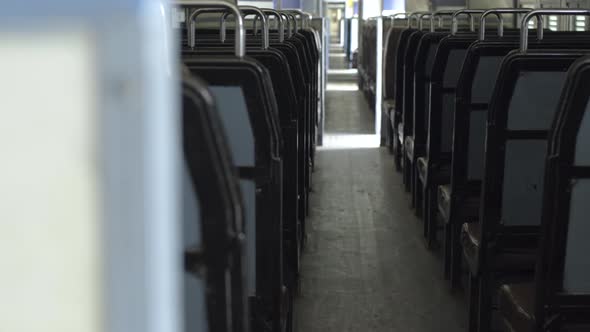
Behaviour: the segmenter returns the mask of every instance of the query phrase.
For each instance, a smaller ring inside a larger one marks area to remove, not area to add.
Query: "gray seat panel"
[[[442,99],[441,129],[441,146],[440,151],[444,153],[445,152],[451,152],[452,148],[453,136],[454,119],[455,101],[455,94],[454,93],[450,94],[443,94]]]
[[[502,204],[502,220],[505,226],[526,225],[532,226],[540,224],[542,210],[543,186],[545,167],[545,163],[547,148],[547,141],[543,140],[511,140],[506,143],[506,152],[505,159]]]
[[[566,76],[566,72],[521,72],[516,84],[512,98],[510,102],[508,117],[508,130],[546,130],[550,127],[554,117],[560,95],[558,92],[562,89]]]
[[[467,176],[468,180],[481,180],[483,176],[484,166],[484,155],[485,147],[487,112],[485,111],[470,112],[469,139],[468,143],[467,170]]]
[[[230,86],[210,86],[210,89],[215,99],[218,111],[224,128],[227,135],[233,161],[237,167],[255,167],[255,144],[253,132],[253,128],[243,124],[250,124],[250,119],[244,95],[240,87]],[[241,180],[240,183],[244,202],[245,220],[246,248],[247,294],[251,296],[256,296],[256,185],[254,181],[250,180]]]
[[[589,223],[590,207],[589,201],[590,193],[590,179],[579,179],[573,186],[571,195],[569,227],[568,231],[565,262],[564,279],[564,291],[571,293],[579,293],[586,294],[590,293],[590,260],[587,254],[590,250],[590,241],[587,239],[590,234],[590,221]]]
[[[181,183],[183,192],[182,197],[182,215],[183,225],[182,229],[183,245],[184,248],[198,247],[202,246],[201,231],[201,219],[200,204],[191,177],[187,168],[186,162],[182,162],[182,172]],[[206,288],[205,280],[190,273],[185,272],[183,276],[185,319],[185,326],[191,330],[200,331],[206,330],[207,313],[205,300]]]
[[[450,51],[448,60],[443,77],[443,87],[448,88],[452,88],[456,87],[462,68],[465,57],[467,50],[465,49],[456,49]]]
[[[590,166],[590,144],[588,144],[590,141],[590,103],[589,103],[584,114],[578,134],[575,153],[575,166]]]
[[[472,96],[471,103],[489,103],[497,78],[501,64],[504,58],[503,56],[481,56],[475,74],[475,79],[472,88]]]

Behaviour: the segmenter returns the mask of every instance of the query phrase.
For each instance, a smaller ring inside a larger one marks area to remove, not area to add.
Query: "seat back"
[[[587,142],[590,137],[590,95],[587,90],[590,83],[590,57],[584,56],[570,67],[550,136],[549,155],[546,164],[542,235],[542,243],[540,247],[540,259],[537,266],[536,281],[537,294],[536,315],[540,324],[554,315],[558,315],[565,322],[590,324],[588,317],[590,311],[590,268],[587,257],[590,228],[587,221],[588,205],[588,198],[590,194],[590,155]]]
[[[525,54],[516,51],[507,56],[502,66],[490,110],[487,133],[485,161],[485,174],[482,201],[482,220],[499,223],[505,226],[540,226],[546,155],[549,130],[556,111],[559,99],[565,80],[567,70],[576,59],[583,56],[584,52],[574,51],[530,51]]]
[[[403,131],[404,136],[412,136],[413,127],[414,92],[414,73],[415,59],[420,41],[425,32],[416,30],[409,36],[407,46],[405,50],[404,57],[403,80],[403,108],[402,115]]]
[[[185,296],[185,325],[192,330],[227,331],[248,331],[247,305],[247,299],[244,278],[245,265],[242,260],[245,254],[242,250],[243,226],[243,205],[237,177],[221,123],[213,103],[213,99],[202,82],[186,74],[183,78],[183,147],[185,163],[183,169],[183,231],[186,273],[184,280],[185,291],[191,296]],[[208,271],[204,281],[198,276],[203,267]],[[193,296],[200,293],[206,295],[205,299]],[[230,285],[225,279],[230,275]]]
[[[277,95],[283,130],[291,131],[284,120],[283,113],[289,109],[297,110],[298,144],[298,159],[300,173],[299,180],[299,201],[298,212],[303,234],[305,228],[304,217],[308,208],[309,195],[308,194],[311,183],[311,168],[313,163],[317,122],[318,98],[318,52],[315,40],[315,34],[307,30],[299,30],[299,32],[283,42],[279,41],[278,36],[271,36],[270,49],[265,51],[258,49],[262,44],[262,38],[255,36],[247,36],[249,45],[254,45],[248,48],[248,55],[259,61],[270,70],[273,81],[279,86],[275,90],[275,94],[282,90],[280,86],[285,85],[283,73],[286,60],[296,93],[297,103],[293,104],[289,98],[285,98]],[[230,44],[221,44],[217,41],[209,40],[205,47],[223,48],[228,53]],[[281,52],[287,59],[276,59],[276,55],[270,54],[273,50]],[[231,41],[235,36],[235,32],[231,31],[227,35],[227,40]],[[291,159],[285,162],[285,167],[289,167],[295,163]],[[295,181],[294,176],[287,181]],[[281,67],[280,71],[271,69]],[[284,157],[289,159],[289,153]],[[202,45],[199,52],[203,52]],[[290,135],[284,134],[286,139]]]
[[[414,68],[413,117],[413,123],[414,127],[412,132],[414,139],[414,144],[419,145],[425,144],[428,132],[428,109],[430,105],[430,84],[433,67],[440,40],[448,35],[448,32],[430,32],[424,34],[418,45],[418,49],[416,53]]]
[[[385,40],[383,66],[383,71],[384,72],[383,79],[383,99],[395,99],[396,62],[397,52],[402,43],[401,40],[404,33],[407,29],[403,27],[392,26],[388,31]]]
[[[467,53],[457,88],[453,141],[452,172],[452,187],[457,188],[480,184],[483,176],[485,139],[487,112],[500,67],[505,56],[519,46],[518,40],[510,36],[488,41],[478,41],[471,45]],[[575,43],[584,42],[587,38],[583,36],[556,34],[546,34],[543,41],[529,41],[531,48],[538,49],[574,49],[579,46]]]
[[[225,128],[230,135],[229,140],[240,175],[246,210],[246,231],[247,243],[252,244],[247,246],[249,281],[248,290],[251,297],[268,304],[272,310],[273,324],[280,325],[283,316],[282,297],[284,284],[283,273],[283,227],[281,195],[282,191],[281,138],[277,108],[270,76],[267,70],[256,61],[246,58],[197,56],[183,58],[187,67],[208,83],[216,99]]]
[[[504,57],[518,45],[514,43],[496,43],[479,41],[471,45],[467,52],[461,74],[457,83],[452,164],[452,187],[464,187],[471,183],[480,183],[483,176],[485,132],[488,107],[500,67]]]
[[[315,32],[304,29],[280,42],[278,34],[271,35],[270,47],[279,51],[286,56],[294,83],[300,108],[298,125],[299,129],[299,161],[302,165],[302,169],[300,182],[301,192],[299,208],[299,214],[303,223],[309,205],[309,190],[311,183],[311,171],[314,161],[314,154],[317,134],[319,93],[319,70],[319,52]],[[261,39],[250,35],[248,41],[256,45],[261,45]],[[302,223],[303,230],[306,224]],[[274,80],[279,82],[279,77]]]
[[[376,59],[377,39],[376,41],[377,31],[376,20],[367,20],[362,30],[363,32],[362,39],[363,37],[361,62],[358,69],[359,71],[360,86],[363,92],[365,97],[368,101],[370,106],[375,106],[376,69]]]
[[[395,104],[395,112],[399,116],[395,117],[401,120],[403,112],[404,89],[404,77],[405,55],[409,40],[409,37],[418,30],[409,28],[402,31],[399,39],[397,48],[395,54],[395,74],[393,83]]]
[[[447,36],[440,41],[434,62],[431,77],[431,89],[429,114],[427,150],[428,160],[450,162],[450,157],[452,149],[452,144],[453,126],[455,107],[455,98],[457,83],[460,75],[467,50],[472,43],[476,41],[475,33],[470,35],[465,34],[460,36]]]
[[[285,274],[289,280],[289,289],[296,287],[296,274],[299,269],[299,249],[301,245],[302,224],[299,214],[300,197],[304,197],[303,193],[305,188],[299,178],[303,179],[303,172],[306,165],[301,162],[304,158],[300,158],[298,135],[298,104],[294,84],[291,78],[291,73],[287,59],[280,51],[272,49],[264,50],[247,48],[248,55],[258,61],[268,69],[272,80],[278,107],[284,146],[283,174],[290,175],[284,177],[283,189],[284,243],[287,264],[290,272]],[[214,50],[202,49],[184,54],[205,55],[227,55],[233,53],[232,48]]]

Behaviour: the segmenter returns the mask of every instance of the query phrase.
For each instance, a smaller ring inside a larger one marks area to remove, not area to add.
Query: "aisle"
[[[425,249],[421,234],[421,222],[416,219],[409,208],[408,197],[403,191],[400,176],[395,174],[392,158],[384,148],[340,148],[334,149],[328,147],[318,151],[310,218],[308,222],[308,243],[303,257],[302,278],[302,292],[296,304],[297,332],[367,332],[380,331],[421,332],[462,331],[466,319],[464,301],[452,297],[441,277],[440,259]],[[359,143],[367,139],[373,120],[359,91],[328,91],[326,123],[328,142],[341,142],[342,134],[346,134],[344,141]]]

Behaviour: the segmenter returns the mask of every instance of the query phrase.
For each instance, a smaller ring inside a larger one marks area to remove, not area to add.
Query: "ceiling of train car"
[[[590,8],[590,0],[466,0],[468,8],[492,8],[511,7],[550,8]]]
[[[493,8],[514,7],[514,0],[467,0],[467,6],[470,8],[476,8],[478,9]]]
[[[432,5],[431,1],[429,0],[407,0],[406,3],[406,12],[427,11],[429,11]]]

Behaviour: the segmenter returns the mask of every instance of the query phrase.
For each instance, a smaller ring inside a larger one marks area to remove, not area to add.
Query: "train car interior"
[[[0,332],[590,332],[590,212],[590,0],[6,0],[0,3],[0,150],[0,294]]]

